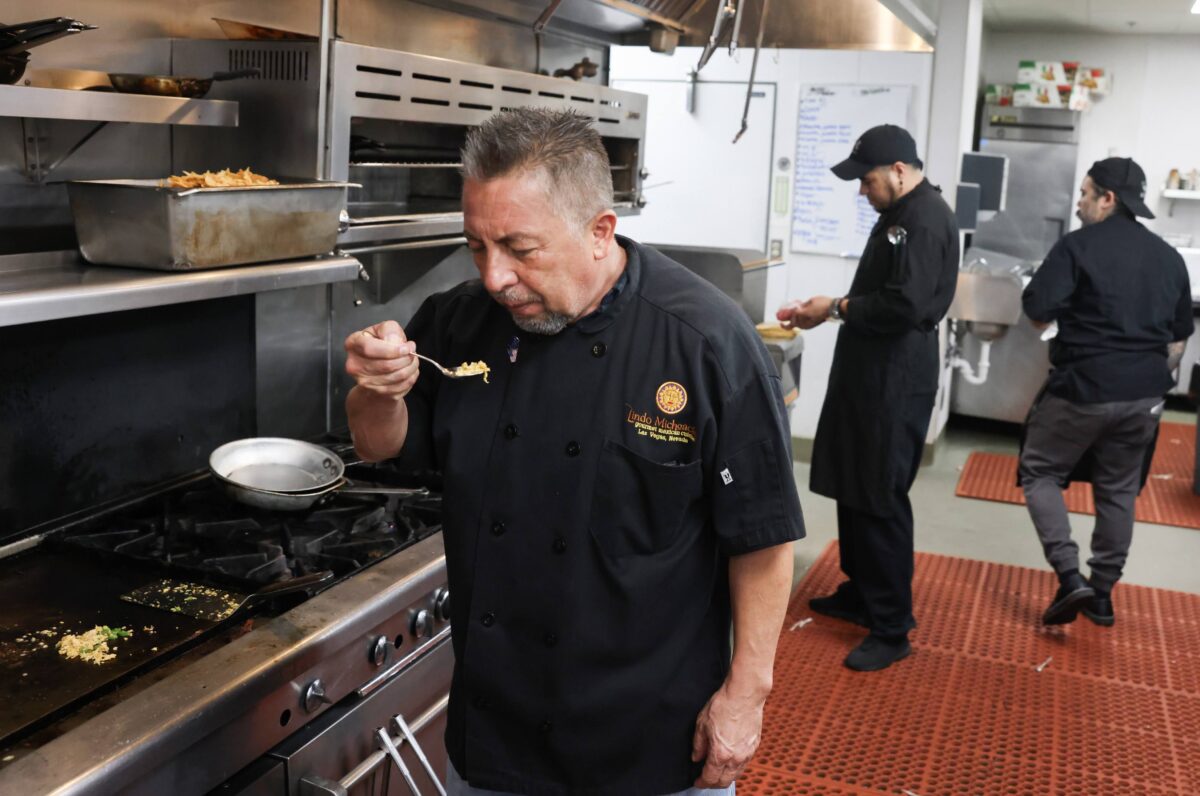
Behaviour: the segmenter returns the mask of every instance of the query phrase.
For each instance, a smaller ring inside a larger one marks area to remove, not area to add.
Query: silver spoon
[[[412,355],[433,365],[444,375],[450,378],[467,378],[481,375],[486,377],[488,371],[472,371],[460,366],[453,368],[448,368],[428,357],[417,353]]]

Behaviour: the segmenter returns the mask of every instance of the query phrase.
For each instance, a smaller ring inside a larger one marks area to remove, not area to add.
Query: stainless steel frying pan
[[[344,494],[398,495],[404,497],[416,497],[428,494],[428,490],[392,487],[355,485],[344,476],[345,464],[338,455],[322,446],[286,438],[248,438],[227,443],[214,450],[209,459],[210,471],[231,498],[246,505],[269,510],[298,511],[310,508],[323,498],[335,492]]]

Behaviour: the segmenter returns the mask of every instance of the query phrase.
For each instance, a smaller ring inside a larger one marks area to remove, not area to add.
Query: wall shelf
[[[236,126],[238,122],[238,103],[233,101],[177,98],[109,92],[59,89],[14,85],[0,85],[0,116],[102,122],[118,122],[179,125]]]
[[[316,258],[195,271],[160,271],[88,265],[75,250],[0,256],[0,326],[6,326],[277,290],[353,280],[359,277],[361,264],[352,257],[336,253]]]
[[[1174,211],[1175,202],[1180,200],[1187,201],[1200,201],[1200,190],[1163,189],[1161,197],[1168,200],[1168,216],[1172,216]]]

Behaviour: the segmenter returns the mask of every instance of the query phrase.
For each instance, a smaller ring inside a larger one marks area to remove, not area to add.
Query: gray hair
[[[582,225],[613,205],[613,189],[609,158],[598,133],[587,118],[574,112],[546,108],[524,107],[499,112],[468,133],[462,152],[463,178],[478,181],[486,181],[522,172],[540,173],[553,206],[561,208],[565,219]]]

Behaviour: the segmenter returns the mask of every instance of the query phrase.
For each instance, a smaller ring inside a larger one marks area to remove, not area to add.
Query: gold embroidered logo
[[[657,405],[660,410],[668,414],[677,414],[685,408],[688,398],[686,390],[677,382],[669,381],[663,383],[658,389],[655,396]]]

